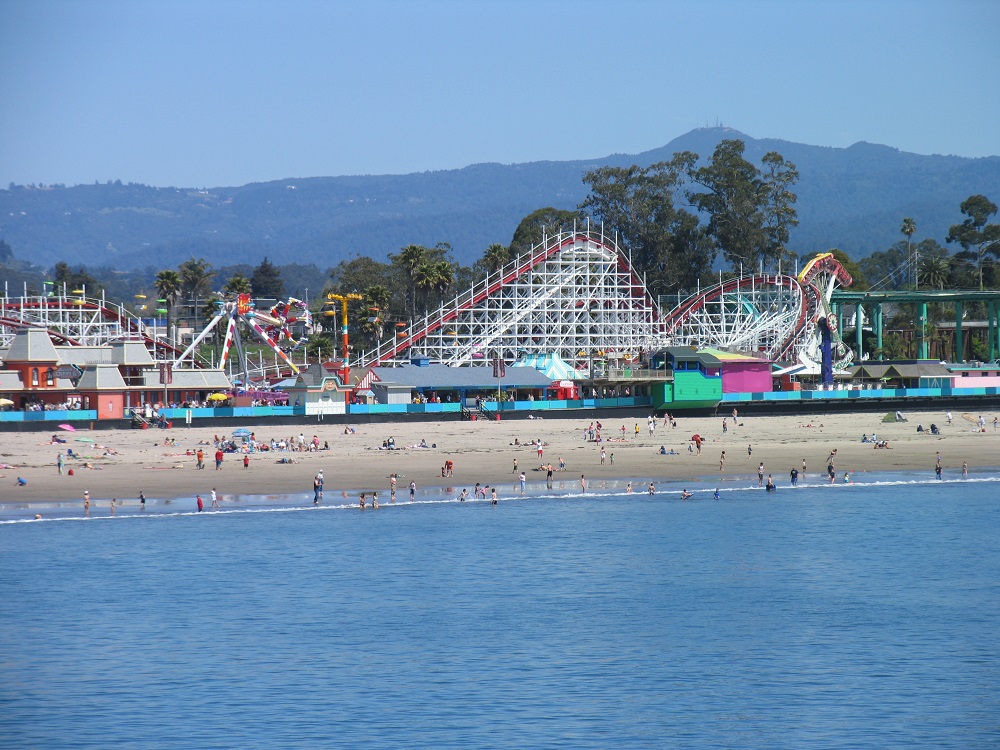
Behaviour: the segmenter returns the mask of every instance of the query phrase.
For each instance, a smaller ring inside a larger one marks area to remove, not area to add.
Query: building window
[[[46,371],[46,386],[50,387],[54,387],[54,369],[49,367]]]
[[[38,368],[32,368],[31,373],[31,384],[34,388],[39,386],[39,372]]]

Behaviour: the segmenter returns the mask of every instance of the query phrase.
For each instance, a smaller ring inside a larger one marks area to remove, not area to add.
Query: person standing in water
[[[467,496],[467,489],[463,488],[458,499],[459,499],[460,502],[464,502],[466,500]]]
[[[409,487],[409,491],[410,501],[413,502],[415,498],[415,494],[416,486],[415,481],[410,481]]]
[[[211,508],[216,509],[220,508],[220,506],[217,493],[216,488],[213,487],[211,491]]]
[[[85,491],[83,496],[84,498],[84,505],[85,517],[89,518],[90,502],[90,495],[89,491]]]
[[[520,495],[524,496],[525,492],[526,478],[526,474],[522,471],[519,476],[520,491]]]
[[[492,489],[491,487],[491,505],[497,505],[498,503],[496,489],[494,486]]]
[[[140,510],[143,511],[145,510],[146,502],[146,498],[143,492],[141,490],[138,498],[140,502]]]
[[[379,509],[378,496],[378,492],[374,491],[372,494],[372,505],[373,509]]]
[[[585,475],[581,474],[580,482],[582,491],[586,493],[587,487],[587,482],[585,478]]]
[[[111,515],[114,518],[115,514],[117,502],[116,498],[112,498],[110,505]]]
[[[203,510],[204,505],[203,500],[200,495],[197,495],[196,498],[197,510],[200,514]]]
[[[654,495],[655,493],[655,487],[653,482],[650,482],[648,489],[648,494],[650,495]]]

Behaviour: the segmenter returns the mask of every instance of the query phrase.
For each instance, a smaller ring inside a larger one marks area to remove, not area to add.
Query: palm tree
[[[181,281],[181,292],[191,305],[192,298],[195,321],[195,328],[198,326],[198,305],[200,297],[207,297],[211,290],[211,282],[216,273],[211,270],[211,266],[204,258],[194,259],[193,257],[179,265],[179,273]]]
[[[495,243],[488,246],[483,257],[483,263],[490,272],[499,271],[510,259],[510,253],[508,248],[499,243]]]
[[[177,271],[169,269],[159,271],[155,278],[155,286],[160,297],[165,300],[165,304],[167,312],[167,333],[169,339],[170,337],[173,308],[181,288],[181,278]]]
[[[901,224],[900,230],[907,238],[907,257],[908,263],[910,262],[911,242],[913,234],[916,232],[917,225],[914,219],[910,217],[905,217]],[[918,262],[914,262],[909,264],[913,272],[915,279],[918,274],[916,273]],[[918,278],[916,282],[918,289],[919,285]]]
[[[950,265],[949,259],[945,257],[932,257],[924,257],[924,259],[917,269],[917,285],[922,282],[928,287],[933,288],[942,289],[947,282],[949,277]]]
[[[425,262],[415,268],[413,274],[415,290],[423,291],[425,304],[425,312],[427,307],[426,303],[427,293],[437,287],[438,279],[438,275],[436,267],[437,263],[429,263]]]
[[[423,246],[411,244],[403,248],[397,256],[390,256],[392,261],[401,265],[410,280],[411,302],[411,317],[416,317],[417,269],[426,263],[428,251]]]
[[[365,289],[363,296],[368,306],[362,309],[362,315],[365,319],[361,324],[362,331],[374,339],[376,344],[383,338],[387,310],[391,294],[388,288],[381,284],[373,284]]]
[[[242,274],[238,273],[229,279],[223,288],[223,292],[227,295],[252,294],[252,285],[250,280]]]

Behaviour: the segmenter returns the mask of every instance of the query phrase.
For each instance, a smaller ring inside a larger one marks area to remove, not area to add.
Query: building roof
[[[23,384],[20,376],[20,372],[16,370],[0,370],[0,392],[10,392],[23,390]]]
[[[232,388],[232,384],[223,370],[203,369],[176,369],[172,370],[172,383],[166,387],[172,389],[205,390],[216,390]],[[143,372],[143,388],[163,388],[158,369],[151,369]]]
[[[117,366],[112,364],[97,364],[86,367],[77,385],[77,390],[85,391],[92,390],[124,390],[126,386]]]
[[[135,366],[153,366],[155,363],[146,346],[142,340],[124,340],[111,343],[112,356],[112,360],[116,365]]]
[[[418,389],[450,389],[467,388],[485,390],[498,388],[498,379],[493,376],[493,368],[489,366],[472,366],[454,367],[442,364],[430,364],[425,366],[405,365],[393,368],[387,367],[371,368],[382,382],[403,384]],[[504,377],[499,380],[499,385],[506,388],[521,387],[548,387],[553,379],[531,367],[518,367],[508,366]]]
[[[710,347],[699,349],[698,354],[706,354],[714,357],[718,360],[725,362],[770,363],[768,359],[757,357],[747,354],[727,351]]]
[[[871,379],[896,378],[932,378],[951,377],[951,372],[938,362],[924,361],[916,361],[912,362],[866,362],[848,369],[852,376]]]
[[[17,331],[13,341],[5,356],[5,362],[57,363],[61,360],[45,328],[22,328]]]

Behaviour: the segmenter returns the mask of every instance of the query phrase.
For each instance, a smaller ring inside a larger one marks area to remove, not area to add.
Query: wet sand
[[[986,433],[977,431],[978,414],[954,412],[954,424],[947,426],[944,412],[908,412],[906,423],[882,423],[883,413],[757,417],[740,417],[741,424],[722,432],[722,418],[678,418],[676,429],[659,423],[651,436],[645,420],[604,420],[603,443],[585,442],[583,433],[590,420],[520,418],[496,422],[445,421],[354,426],[357,432],[344,435],[344,426],[304,426],[301,431],[308,441],[314,434],[331,445],[327,452],[252,453],[249,468],[244,470],[241,455],[227,454],[221,471],[214,470],[214,447],[207,445],[220,430],[200,427],[145,431],[131,430],[65,433],[67,444],[50,444],[43,433],[0,433],[0,461],[11,468],[0,468],[0,503],[80,500],[88,489],[95,509],[107,505],[112,496],[131,504],[142,490],[149,499],[208,497],[214,486],[221,497],[269,494],[298,494],[311,499],[313,475],[323,468],[326,494],[377,490],[386,502],[391,472],[398,473],[400,500],[411,480],[420,488],[441,486],[472,489],[476,482],[505,488],[517,484],[514,460],[532,485],[544,482],[546,473],[532,470],[551,461],[558,481],[578,483],[581,473],[592,483],[607,479],[703,483],[755,481],[758,463],[780,484],[787,483],[790,469],[806,462],[810,478],[826,472],[827,458],[835,448],[838,481],[844,472],[918,470],[933,476],[936,453],[940,450],[945,476],[959,477],[963,460],[968,462],[972,476],[999,466],[1000,432],[993,431],[993,414],[985,413]],[[298,437],[300,430],[287,426],[247,425],[261,439]],[[876,449],[859,441],[863,433],[890,440],[891,449]],[[56,454],[69,448],[83,457],[67,460],[62,477],[57,473]],[[533,447],[514,445],[540,438],[546,445],[541,460]],[[918,423],[928,428],[933,421],[943,430],[940,436],[915,432]],[[198,471],[192,451],[204,448],[206,469]],[[695,433],[703,437],[701,454],[687,450]],[[454,478],[443,478],[440,471],[448,459],[454,462]],[[391,435],[399,450],[378,450]],[[284,455],[298,462],[290,465],[275,463]],[[661,444],[679,455],[658,455]],[[728,457],[723,472],[718,469],[723,449]],[[422,439],[437,448],[414,448]],[[16,487],[17,476],[27,479],[27,487]],[[118,455],[108,455],[98,446],[114,448]],[[567,463],[565,472],[557,471],[560,457]],[[176,439],[177,446],[162,445],[167,437]],[[603,466],[600,459],[601,445],[607,453]]]

